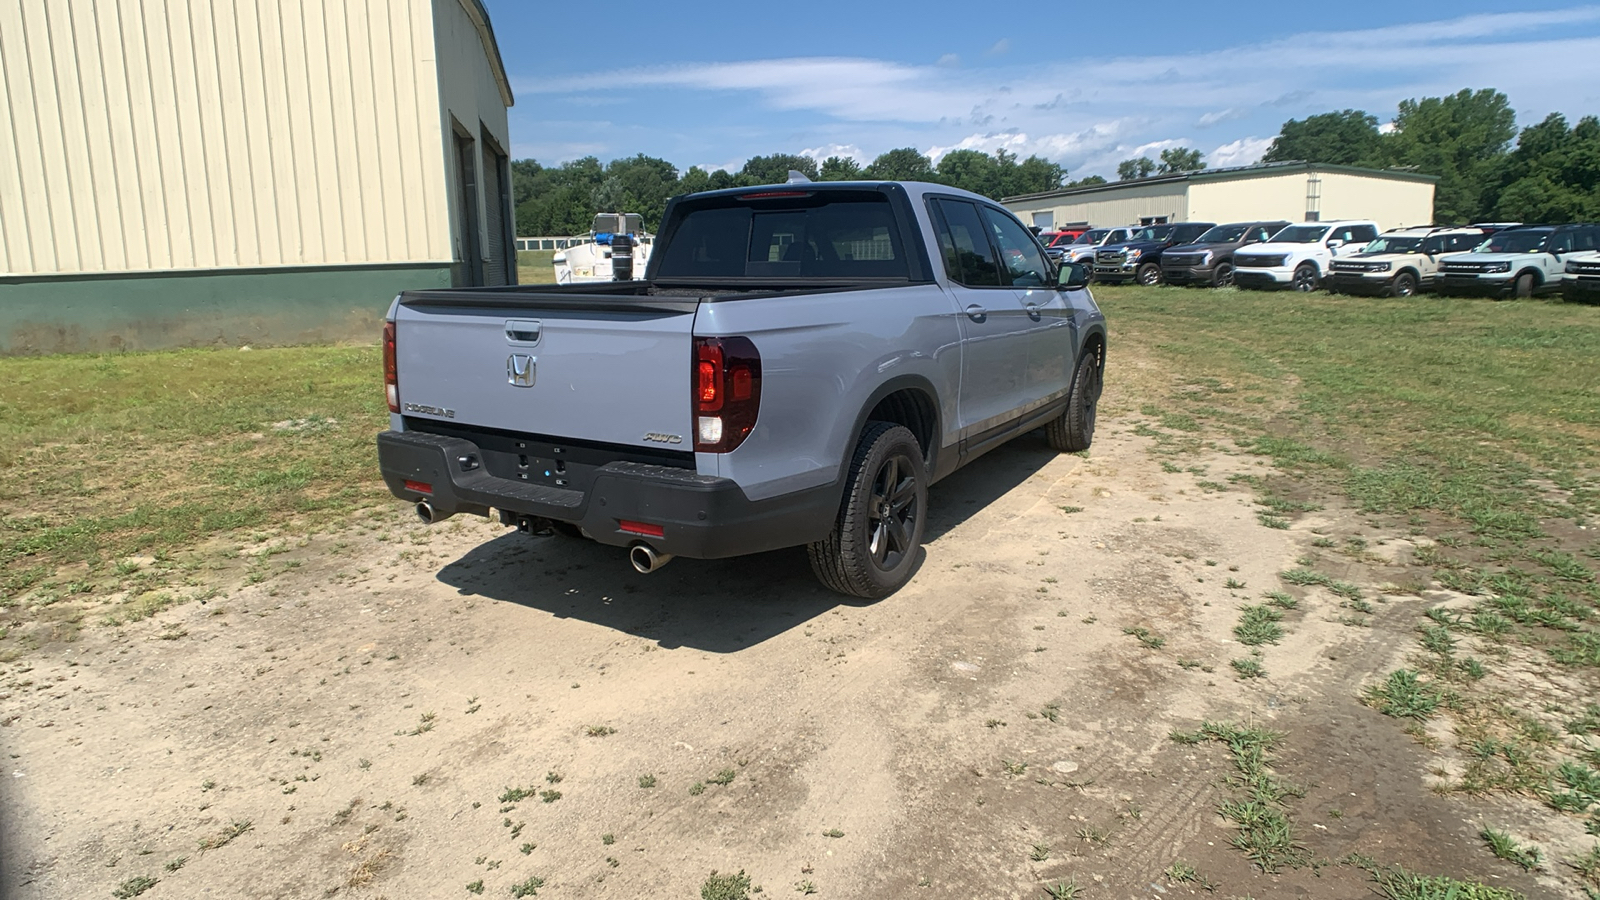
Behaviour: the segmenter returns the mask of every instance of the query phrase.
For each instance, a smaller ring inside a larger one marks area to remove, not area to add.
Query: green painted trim
[[[1344,173],[1402,181],[1437,183],[1440,176],[1387,169],[1374,169],[1341,165],[1298,162],[1286,162],[1158,176],[1013,196],[1003,198],[1001,203],[1020,202],[1082,196],[1134,187],[1189,182],[1207,182],[1272,177],[1296,173]]]
[[[451,287],[451,267],[447,262],[399,265],[210,270],[173,272],[0,277],[0,355],[161,349],[202,346],[259,346],[375,339],[390,302],[401,290]]]

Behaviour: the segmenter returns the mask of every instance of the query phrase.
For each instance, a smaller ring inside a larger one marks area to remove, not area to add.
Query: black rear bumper
[[[730,557],[808,543],[826,537],[839,510],[840,488],[829,485],[753,502],[732,479],[701,475],[690,469],[619,461],[598,467],[586,491],[528,483],[491,474],[482,466],[478,444],[464,438],[426,433],[385,431],[377,436],[379,465],[384,481],[394,496],[413,503],[426,499],[439,519],[459,512],[489,516],[491,508],[522,516],[572,523],[599,543],[623,547],[642,542],[663,553],[706,559]],[[623,521],[661,527],[661,536],[622,530]],[[431,493],[409,486],[407,482],[429,486]]]

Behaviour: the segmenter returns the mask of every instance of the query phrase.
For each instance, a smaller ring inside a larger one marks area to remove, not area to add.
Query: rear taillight
[[[696,338],[692,381],[695,421],[695,449],[700,452],[725,453],[736,449],[752,431],[758,417],[761,387],[760,355],[749,338],[736,337]]]
[[[383,330],[383,364],[387,403],[390,411],[396,413],[401,412],[398,397],[398,385],[396,355],[396,324],[392,321],[386,321]]]

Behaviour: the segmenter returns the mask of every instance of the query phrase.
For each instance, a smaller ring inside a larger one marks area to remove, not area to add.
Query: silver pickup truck
[[[1040,426],[1058,451],[1086,450],[1092,438],[1105,358],[1106,328],[1081,266],[1052,267],[1029,229],[984,197],[933,184],[884,182],[802,183],[686,195],[669,203],[644,280],[598,284],[415,291],[399,295],[389,311],[383,339],[390,426],[376,441],[387,487],[431,523],[461,512],[495,517],[531,533],[558,532],[628,549],[634,568],[650,572],[674,556],[718,558],[804,545],[819,580],[835,591],[866,598],[884,597],[910,580],[926,523],[928,486],[991,448]]]

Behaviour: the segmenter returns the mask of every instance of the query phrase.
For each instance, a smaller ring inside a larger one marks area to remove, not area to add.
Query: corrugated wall
[[[500,199],[489,195],[485,189],[497,183],[485,171],[486,163],[493,158],[488,144],[496,144],[503,152],[510,148],[507,106],[511,98],[503,93],[479,31],[468,11],[468,0],[432,0],[437,48],[439,105],[437,115],[453,129],[440,134],[440,149],[453,168],[457,158],[453,130],[458,127],[473,140],[475,175],[478,238],[476,242],[483,268],[490,268],[488,226],[495,220],[487,214],[491,204],[501,205]],[[450,206],[450,222],[462,222],[462,199],[459,195],[459,179],[451,176],[446,183]],[[452,245],[446,257],[462,262],[469,244],[459,227],[452,232]],[[514,216],[504,207],[499,220],[505,227],[504,241],[513,241]],[[487,283],[503,283],[515,276],[514,256],[509,270],[498,278],[485,278]]]
[[[0,108],[0,275],[437,261],[451,259],[431,2],[424,0],[12,0],[0,4],[0,90],[9,101]]]
[[[1184,182],[1168,182],[1154,185],[1126,185],[1115,190],[1032,200],[1011,201],[1005,205],[1026,222],[1031,222],[1031,212],[1049,210],[1054,211],[1054,225],[1086,221],[1099,228],[1139,223],[1141,217],[1166,216],[1173,222],[1185,221],[1189,216],[1186,187]]]

